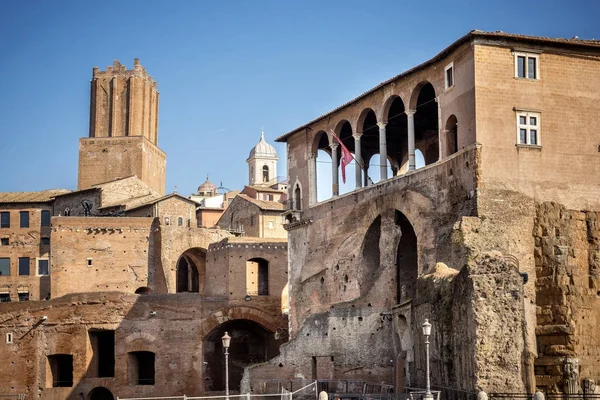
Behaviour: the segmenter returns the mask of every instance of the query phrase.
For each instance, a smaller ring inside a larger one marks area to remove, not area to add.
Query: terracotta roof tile
[[[34,192],[0,192],[0,203],[29,203],[48,202],[56,196],[70,192],[69,190],[63,189],[52,189],[48,190]]]
[[[254,199],[244,194],[240,194],[237,196],[243,199],[254,204],[263,210],[276,211],[284,211],[286,208],[284,204],[278,202],[272,201],[267,201]]]

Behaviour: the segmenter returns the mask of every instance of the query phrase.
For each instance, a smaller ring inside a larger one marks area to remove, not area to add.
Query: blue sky
[[[472,29],[561,37],[600,38],[600,1],[555,0],[439,1],[362,0],[321,1],[182,1],[129,0],[125,1],[38,1],[4,0],[0,4],[0,191],[28,191],[58,188],[76,189],[77,179],[78,138],[88,136],[89,112],[89,83],[94,65],[104,69],[116,59],[130,68],[136,56],[157,81],[160,94],[159,147],[167,153],[167,191],[190,195],[209,174],[212,181],[231,189],[241,189],[248,179],[246,160],[249,150],[258,142],[262,125],[269,142],[385,80],[426,60]],[[285,175],[285,145],[275,144],[280,160],[278,175]]]

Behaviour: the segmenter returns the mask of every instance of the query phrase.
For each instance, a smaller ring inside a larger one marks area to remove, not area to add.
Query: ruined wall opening
[[[445,140],[446,144],[445,149],[445,156],[448,156],[457,152],[458,150],[458,140],[457,123],[458,125],[457,119],[455,115],[451,115],[448,119],[445,126]]]
[[[135,294],[146,295],[147,295],[152,293],[152,290],[150,288],[146,287],[140,287],[135,290]]]
[[[261,325],[253,321],[241,319],[226,322],[213,329],[206,337],[203,343],[205,372],[204,373],[204,391],[223,391],[225,387],[224,374],[225,370],[224,351],[221,338],[226,331],[231,337],[229,352],[229,385],[231,391],[239,391],[244,368],[250,365],[267,361],[279,354],[279,344],[276,340],[273,332],[266,329]]]
[[[403,213],[396,211],[395,216],[395,222],[400,228],[402,234],[397,249],[396,261],[397,269],[397,304],[402,303],[407,300],[414,298],[418,269],[417,238],[414,229],[409,221]]]
[[[128,372],[129,384],[134,385],[155,385],[155,353],[147,351],[128,352]]]
[[[254,258],[246,261],[246,294],[250,296],[265,296],[269,294],[269,263],[267,260],[260,258]]]
[[[50,373],[46,375],[49,377],[49,382],[47,379],[47,387],[73,387],[73,356],[70,354],[54,354],[47,356],[47,366]]]
[[[111,391],[104,387],[96,387],[89,392],[87,399],[90,400],[114,400],[114,397]]]
[[[89,335],[92,357],[88,370],[88,377],[115,377],[115,331],[111,330],[90,330]]]
[[[419,149],[423,153],[426,165],[436,162],[439,158],[439,137],[438,114],[438,104],[436,100],[435,88],[428,82],[416,89],[419,93],[416,103],[416,112],[414,117],[415,125],[415,148]]]
[[[198,248],[193,248],[185,251],[180,257],[177,263],[176,272],[176,293],[187,292],[197,292],[202,293],[204,288],[204,284],[206,260],[206,254],[205,250]]]

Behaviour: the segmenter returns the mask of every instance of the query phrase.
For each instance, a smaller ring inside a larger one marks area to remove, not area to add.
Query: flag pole
[[[353,153],[349,152],[353,160],[358,164],[368,180],[371,184],[375,184],[374,183],[368,174],[366,170],[362,161],[359,162],[355,157]],[[345,146],[340,138],[335,134],[333,130],[330,131],[332,135],[341,145],[345,147]]]

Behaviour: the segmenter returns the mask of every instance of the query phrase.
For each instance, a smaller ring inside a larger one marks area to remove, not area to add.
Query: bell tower
[[[91,84],[89,137],[80,139],[79,152],[78,189],[85,189],[100,183],[135,175],[162,195],[165,193],[166,161],[166,154],[158,148],[158,105],[159,95],[156,84],[136,57],[133,68],[129,70],[117,60],[103,72],[94,66]]]
[[[250,152],[247,160],[249,176],[249,185],[258,185],[269,186],[275,184],[277,180],[277,165],[278,157],[274,147],[267,143],[264,137],[264,129],[261,133],[261,137],[258,143]]]

